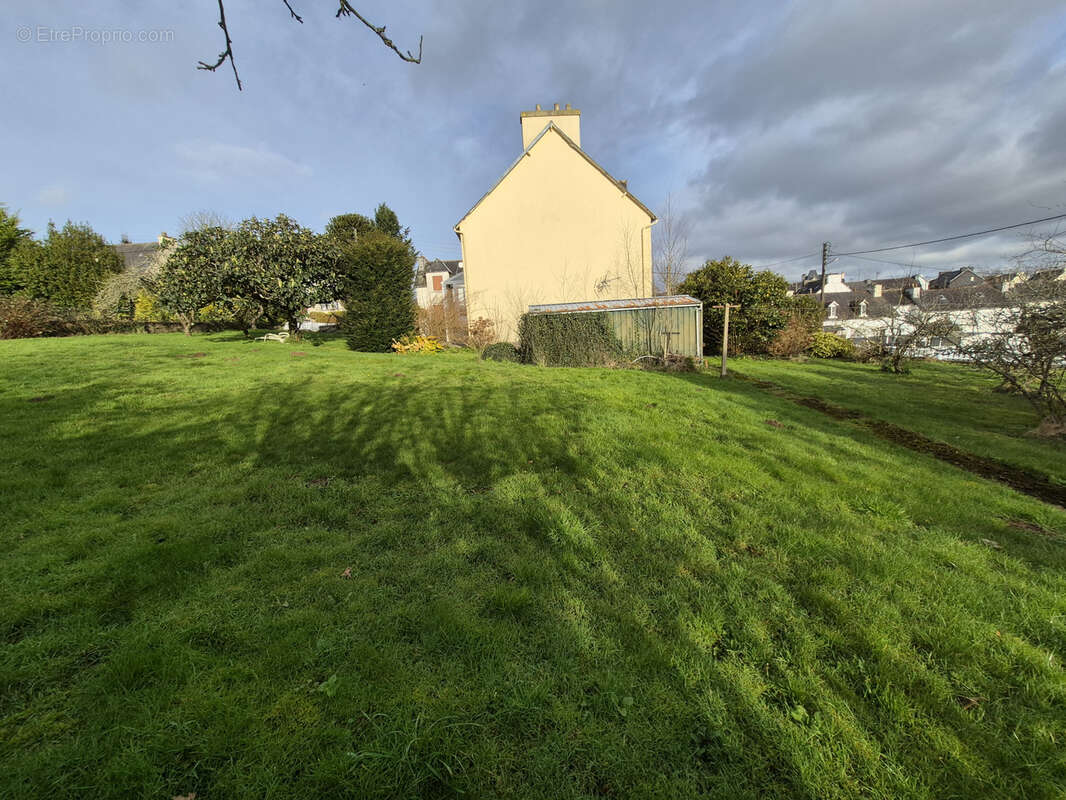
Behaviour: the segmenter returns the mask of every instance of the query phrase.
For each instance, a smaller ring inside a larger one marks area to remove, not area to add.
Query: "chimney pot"
[[[565,107],[565,108],[567,111],[572,110],[571,104],[567,103]]]
[[[535,109],[537,111],[541,111],[542,109],[542,108],[540,104],[536,104]]]
[[[555,103],[554,105],[554,109],[555,111],[559,111],[560,109],[560,107],[558,103]]]

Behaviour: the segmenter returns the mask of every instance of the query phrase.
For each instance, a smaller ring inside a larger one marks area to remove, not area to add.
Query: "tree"
[[[343,247],[339,261],[339,280],[346,310],[342,325],[350,348],[359,351],[382,352],[389,350],[393,340],[414,331],[415,316],[411,279],[415,253],[410,245],[398,238],[376,229]]]
[[[17,274],[9,269],[9,259],[13,251],[20,241],[30,238],[31,232],[20,227],[17,213],[9,212],[4,204],[0,204],[0,294],[10,294],[22,288],[22,283]]]
[[[326,225],[326,235],[330,237],[340,246],[354,241],[375,228],[375,222],[362,214],[353,213],[334,216]]]
[[[337,18],[353,16],[379,37],[384,46],[394,51],[398,57],[407,62],[417,64],[421,63],[423,42],[420,36],[418,56],[416,56],[408,50],[405,55],[385,34],[386,26],[374,26],[354,8],[348,0],[338,0],[339,6],[335,15]],[[226,18],[224,0],[218,0],[219,15],[218,26],[223,31],[225,48],[212,63],[200,61],[197,68],[213,72],[223,65],[226,61],[230,63],[238,89],[242,90],[242,85],[235,62],[232,42]],[[304,20],[296,12],[292,4],[293,0],[283,0],[285,6],[288,10],[292,19],[301,24]]]
[[[411,240],[409,234],[411,230],[407,227],[401,227],[396,213],[383,202],[375,210],[374,226],[376,230],[399,239],[408,245],[411,245]]]
[[[726,256],[719,260],[706,262],[703,267],[689,274],[677,287],[678,292],[694,296],[704,302],[704,350],[709,353],[719,352],[722,346],[723,312],[712,307],[726,303],[737,304],[741,307],[730,314],[730,351],[740,353],[764,353],[788,320],[793,304],[787,294],[788,284],[783,277],[768,271],[755,272],[751,266]]]
[[[909,365],[918,350],[926,345],[929,340],[935,338],[951,339],[958,331],[958,325],[952,320],[950,312],[940,310],[934,305],[924,301],[904,310],[900,306],[894,311],[882,333],[885,338],[884,351],[881,362],[881,370],[897,374],[905,374],[909,372]]]
[[[1012,292],[1013,306],[986,311],[985,333],[958,344],[959,352],[975,365],[996,375],[1002,382],[1002,387],[1025,398],[1033,408],[1041,422],[1039,432],[1060,435],[1066,432],[1066,284],[1048,281],[1033,285],[1023,284]]]
[[[244,221],[228,237],[228,267],[225,290],[229,297],[253,301],[262,307],[264,313],[286,320],[292,340],[299,339],[299,323],[308,306],[334,299],[337,287],[336,265],[338,253],[336,246],[328,237],[318,235],[284,215],[279,215],[273,220],[261,220],[254,217]]]
[[[219,227],[184,232],[178,242],[167,241],[160,246],[165,259],[159,273],[144,282],[158,299],[161,306],[175,316],[181,324],[185,335],[189,335],[203,308],[218,301],[222,297],[224,273],[228,250],[227,232]]]
[[[653,251],[653,278],[656,289],[666,295],[674,295],[685,274],[685,264],[688,254],[688,223],[674,211],[672,196],[668,195],[664,207],[659,215],[659,224],[653,231],[655,241]]]
[[[88,224],[75,224],[68,220],[62,229],[57,229],[54,223],[49,222],[45,240],[39,242],[27,237],[20,238],[8,260],[9,270],[23,293],[36,299],[44,300],[60,308],[85,309],[90,307],[94,296],[108,276],[120,272],[123,267],[122,257],[98,234]]]
[[[232,219],[221,213],[207,209],[202,209],[183,215],[179,220],[179,232],[182,233],[210,228],[219,228],[227,231],[235,229],[235,224]]]

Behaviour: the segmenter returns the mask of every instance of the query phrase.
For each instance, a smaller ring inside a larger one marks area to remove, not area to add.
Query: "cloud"
[[[204,140],[191,140],[177,143],[174,149],[180,166],[186,173],[204,181],[211,182],[256,180],[269,181],[309,177],[312,172],[310,168],[262,145],[251,147]]]

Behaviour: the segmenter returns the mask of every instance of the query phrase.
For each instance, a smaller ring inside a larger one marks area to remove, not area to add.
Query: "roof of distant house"
[[[112,246],[123,257],[125,270],[137,269],[142,270],[146,268],[159,246],[157,242],[149,242],[145,243],[122,243]]]
[[[427,286],[426,274],[443,272],[451,276],[461,273],[462,269],[462,260],[449,260],[435,259],[430,261],[426,261],[420,264],[415,274],[415,287],[423,287]]]

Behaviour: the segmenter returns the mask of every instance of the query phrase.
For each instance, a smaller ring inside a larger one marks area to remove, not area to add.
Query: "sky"
[[[38,232],[51,220],[88,222],[109,240],[149,241],[180,228],[181,217],[204,209],[235,219],[284,213],[317,231],[339,213],[368,212],[386,201],[410,227],[415,244],[429,258],[459,258],[453,226],[521,152],[519,112],[559,102],[582,110],[582,148],[654,211],[670,201],[677,221],[687,226],[690,265],[726,255],[794,277],[819,264],[823,240],[840,253],[937,238],[1066,213],[1066,6],[1060,1],[747,2],[591,0],[352,0],[354,6],[405,50],[424,42],[422,64],[404,63],[355,19],[335,19],[336,0],[289,0],[305,22],[294,22],[281,0],[227,0],[226,13],[244,91],[238,91],[228,64],[214,73],[195,69],[198,61],[213,61],[224,47],[214,2],[5,0],[0,49],[8,76],[0,135],[0,200]],[[1041,228],[870,256],[890,264],[843,256],[830,267],[853,278],[972,266],[987,269],[1006,267]]]

